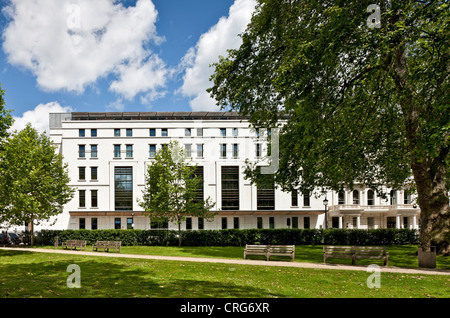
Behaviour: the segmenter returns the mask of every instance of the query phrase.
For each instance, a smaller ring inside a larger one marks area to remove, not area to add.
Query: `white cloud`
[[[242,41],[238,35],[245,31],[246,27],[250,21],[251,17],[256,5],[256,0],[237,0],[230,8],[228,17],[223,17],[207,32],[202,35],[198,41],[195,47],[190,49],[183,58],[181,64],[186,66],[183,84],[179,91],[183,95],[191,98],[190,105],[193,110],[218,110],[215,102],[205,90],[211,86],[209,79],[214,69],[209,66],[218,61],[218,57],[227,55],[227,49],[234,49],[239,47]]]
[[[62,106],[57,102],[50,102],[46,104],[40,104],[32,110],[27,111],[23,113],[21,117],[14,116],[14,122],[9,131],[13,131],[15,130],[19,131],[23,129],[29,123],[37,130],[40,132],[44,132],[49,133],[49,113],[62,113],[71,112],[74,110],[69,106]]]
[[[151,0],[138,0],[135,6],[127,7],[123,6],[120,1],[110,0],[44,0],[10,0],[10,4],[4,10],[10,21],[3,33],[3,48],[10,64],[32,71],[40,88],[47,91],[65,90],[81,93],[90,85],[95,85],[98,79],[111,75],[116,77],[109,89],[130,100],[140,93],[153,94],[164,85],[167,73],[166,66],[148,47],[150,43],[157,45],[165,40],[157,35],[155,24],[158,14]],[[137,76],[140,81],[126,82],[131,78],[135,79]]]

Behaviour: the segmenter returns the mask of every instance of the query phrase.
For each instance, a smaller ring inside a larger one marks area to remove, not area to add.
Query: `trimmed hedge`
[[[243,246],[247,244],[275,244],[314,245],[412,245],[419,244],[418,230],[402,229],[372,229],[368,230],[358,229],[249,229],[242,230],[236,229],[227,229],[225,230],[190,230],[181,232],[183,246]],[[36,236],[36,245],[53,245],[57,236],[60,243],[70,239],[84,239],[89,246],[97,241],[120,240],[123,246],[151,245],[178,246],[178,231],[144,230],[42,230]]]

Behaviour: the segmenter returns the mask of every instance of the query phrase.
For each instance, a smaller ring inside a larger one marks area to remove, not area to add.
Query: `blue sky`
[[[217,60],[218,55],[226,55],[226,49],[238,47],[241,39],[236,35],[242,32],[249,21],[255,5],[255,0],[139,0],[127,1],[105,0],[0,0],[1,5],[0,20],[1,43],[0,48],[0,82],[5,92],[6,109],[11,109],[16,120],[15,129],[19,129],[29,122],[41,130],[46,130],[48,113],[58,111],[177,111],[218,110],[205,90],[210,84],[208,80],[212,71],[209,65]]]

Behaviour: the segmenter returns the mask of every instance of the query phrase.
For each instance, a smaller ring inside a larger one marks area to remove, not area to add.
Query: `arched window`
[[[353,204],[359,204],[359,192],[358,190],[354,190],[353,193]]]
[[[370,205],[374,205],[374,191],[370,189],[369,189],[367,193],[367,204]]]

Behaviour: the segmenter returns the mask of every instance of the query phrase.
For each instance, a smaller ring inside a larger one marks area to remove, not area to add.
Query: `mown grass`
[[[126,298],[130,297],[143,298],[284,298],[325,298],[345,297],[358,298],[424,298],[429,297],[446,298],[450,297],[450,277],[442,275],[421,275],[381,273],[380,288],[367,288],[367,278],[372,274],[362,271],[348,271],[261,266],[165,261],[58,254],[37,253],[11,250],[0,250],[0,298],[17,298]],[[159,247],[152,250],[153,254],[158,253],[187,256],[216,257],[225,255],[230,258],[237,258],[238,248],[197,248]],[[68,288],[66,281],[71,273],[67,273],[67,268],[71,263],[80,266],[81,288]],[[142,247],[124,247],[122,253],[149,253]],[[306,251],[315,255],[315,249]]]

